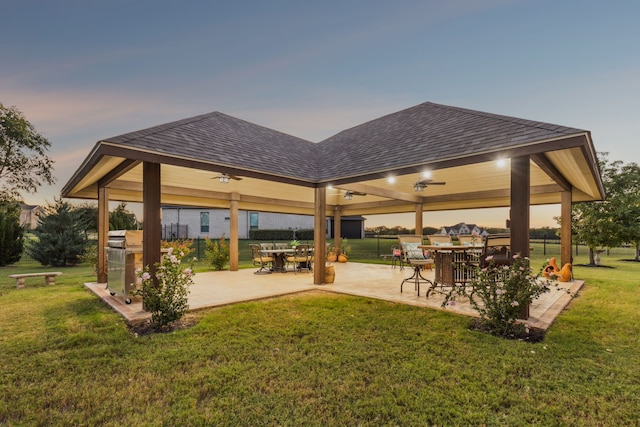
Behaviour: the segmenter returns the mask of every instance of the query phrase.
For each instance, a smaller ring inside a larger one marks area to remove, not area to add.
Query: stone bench
[[[13,274],[8,277],[16,279],[16,288],[21,288],[25,286],[26,278],[31,277],[45,277],[45,285],[55,285],[55,277],[62,274],[62,272],[43,272],[41,273],[35,273]]]

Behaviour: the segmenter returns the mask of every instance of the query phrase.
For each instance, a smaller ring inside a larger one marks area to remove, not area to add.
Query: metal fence
[[[164,240],[186,239],[188,235],[188,225],[182,224],[173,223],[171,224],[166,224],[162,226],[162,230],[161,237]]]
[[[391,260],[392,246],[398,245],[397,236],[391,235],[377,235],[362,239],[348,239],[347,244],[350,249],[348,255],[350,259],[360,261],[378,261]],[[547,257],[560,256],[560,239],[532,239],[531,243],[534,253],[543,255]],[[256,243],[289,243],[291,240],[257,240],[241,239],[239,243],[239,258],[241,262],[251,260],[251,251],[249,245]],[[205,259],[206,240],[202,238],[192,239],[192,252],[188,257],[195,257],[200,260]],[[574,245],[572,252],[575,256],[588,254],[588,247],[581,245]],[[625,248],[612,248],[607,251],[607,255],[611,255],[631,253],[633,249]],[[40,264],[25,251],[20,261],[21,264]],[[313,240],[300,240],[300,243],[313,245]],[[335,240],[329,239],[326,244],[333,245]],[[164,240],[176,240],[170,238]]]

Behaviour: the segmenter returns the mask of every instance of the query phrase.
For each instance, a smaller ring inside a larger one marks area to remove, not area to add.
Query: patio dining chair
[[[391,248],[392,260],[392,268],[396,268],[394,267],[399,264],[401,270],[404,269],[404,261],[401,247],[397,245],[393,245]]]
[[[273,262],[273,257],[267,254],[263,254],[260,245],[256,244],[250,244],[250,248],[252,253],[252,260],[254,266],[260,266],[260,269],[253,274],[270,274],[271,270],[267,267]]]
[[[430,290],[435,287],[435,283],[432,281],[422,276],[421,271],[425,267],[433,265],[433,259],[425,258],[424,251],[418,246],[423,245],[423,239],[422,235],[398,235],[399,242],[404,258],[404,262],[412,267],[414,271],[413,275],[403,280],[401,284],[401,293],[403,290],[403,286],[406,281],[414,281],[414,288],[420,296],[420,283],[423,282],[430,284]],[[429,293],[427,292],[427,297]]]
[[[458,244],[461,246],[477,246],[479,247],[484,246],[484,241],[482,237],[483,236],[475,235],[459,235],[458,238]]]
[[[275,244],[273,243],[260,243],[260,246],[261,250],[271,250],[275,249]]]
[[[309,272],[312,271],[311,264],[312,266],[312,254],[310,250],[310,246],[307,244],[300,244],[295,248],[295,252],[291,255],[286,257],[287,264],[293,264],[294,275],[299,271],[306,270]]]
[[[467,247],[471,248],[466,251],[466,255],[470,264],[476,266],[480,264],[480,258],[482,254],[484,247],[484,241],[482,236],[476,235],[458,235],[458,245]]]
[[[429,241],[429,245],[434,246],[450,246],[454,243],[452,243],[452,239],[450,235],[444,235],[437,234],[433,235],[428,235],[427,237]]]
[[[510,244],[510,234],[496,234],[492,235],[488,235],[485,239],[485,243],[480,259],[480,266],[484,268],[490,263],[485,259],[489,256],[493,256],[493,262],[497,265],[507,265],[513,262]]]

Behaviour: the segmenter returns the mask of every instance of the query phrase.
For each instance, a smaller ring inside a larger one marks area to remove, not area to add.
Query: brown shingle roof
[[[174,156],[190,158],[242,169],[248,169],[275,175],[317,182],[387,171],[404,167],[517,147],[545,140],[586,132],[579,129],[426,102],[416,106],[378,118],[339,133],[318,144],[217,112],[197,116],[106,139],[104,141]]]
[[[516,147],[538,141],[587,132],[582,130],[551,124],[454,107],[425,102],[416,106],[376,119],[336,134],[320,143],[323,167],[320,171],[319,181],[388,170],[405,166],[468,156],[484,152]]]
[[[105,139],[109,142],[175,156],[179,156],[221,164],[226,166],[263,171],[267,173],[305,179],[314,178],[316,174],[313,159],[317,159],[317,144],[218,112],[213,112]]]

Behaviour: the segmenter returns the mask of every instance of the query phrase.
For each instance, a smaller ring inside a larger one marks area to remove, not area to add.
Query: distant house
[[[40,214],[44,213],[44,209],[40,206],[36,205],[31,205],[21,204],[20,223],[22,225],[26,225],[29,230],[37,228],[38,218]]]
[[[172,206],[162,206],[162,239],[181,238],[202,238],[206,237],[217,238],[223,236],[230,237],[230,211],[226,209],[199,208]],[[238,239],[248,239],[250,230],[292,230],[292,238],[294,229],[314,229],[314,218],[310,215],[287,214],[264,212],[245,211],[239,210],[238,215]]]
[[[205,238],[203,237],[216,238],[223,236],[230,237],[230,211],[226,209],[200,208],[173,206],[163,206],[161,219],[162,231],[162,239]],[[265,212],[245,211],[240,210],[238,214],[239,228],[238,239],[249,239],[251,230],[291,230],[293,236],[293,230],[314,230],[314,217],[310,215],[289,214]],[[341,237],[364,239],[364,217],[359,216],[341,218]],[[327,217],[327,238],[333,238],[333,217]]]
[[[476,234],[480,235],[484,237],[489,234],[486,229],[481,228],[474,224],[459,223],[449,227],[443,227],[438,234],[445,235],[455,236],[462,235],[467,235]]]

